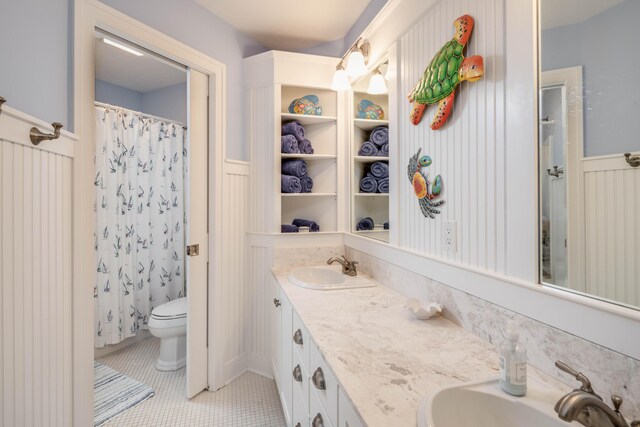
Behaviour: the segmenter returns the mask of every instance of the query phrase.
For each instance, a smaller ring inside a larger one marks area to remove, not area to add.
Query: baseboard
[[[246,352],[229,361],[225,363],[224,372],[224,385],[228,384],[236,379],[245,372],[247,371],[248,367],[248,356]]]
[[[253,353],[249,353],[249,359],[248,370],[255,373],[268,378],[273,379],[274,377],[270,357],[264,355]]]

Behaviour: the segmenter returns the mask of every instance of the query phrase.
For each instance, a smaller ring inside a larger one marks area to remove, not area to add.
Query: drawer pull
[[[281,304],[279,299],[275,298],[274,297],[273,302],[275,306],[275,307],[279,307]]]
[[[303,340],[302,333],[300,329],[299,329],[294,333],[293,338],[293,340],[296,344],[301,345],[303,345]]]
[[[312,423],[312,427],[324,427],[322,416],[319,412],[314,418]]]
[[[299,364],[294,368],[293,373],[293,378],[298,382],[302,382],[302,377],[300,365]]]
[[[318,367],[315,371],[312,377],[312,381],[315,387],[320,390],[326,390],[325,380],[322,368]]]

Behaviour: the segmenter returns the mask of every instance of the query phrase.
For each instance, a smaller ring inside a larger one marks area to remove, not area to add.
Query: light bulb
[[[382,94],[387,92],[387,89],[384,78],[380,72],[376,69],[376,73],[371,77],[367,91],[368,94]]]
[[[337,68],[334,74],[333,79],[331,86],[331,89],[335,91],[345,91],[350,88],[350,84],[348,79],[347,74],[343,68]]]
[[[346,72],[349,77],[358,77],[363,75],[367,73],[367,70],[364,57],[361,51],[359,49],[351,52],[348,58]]]

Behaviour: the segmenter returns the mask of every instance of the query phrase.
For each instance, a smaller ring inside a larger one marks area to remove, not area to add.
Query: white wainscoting
[[[629,166],[621,155],[605,156],[583,159],[584,176],[585,224],[586,292],[591,294],[636,306],[640,305],[639,279],[640,275],[640,169]]]
[[[223,245],[222,252],[223,283],[222,297],[225,302],[224,328],[226,339],[224,357],[225,362],[224,375],[224,382],[228,383],[247,369],[248,361],[248,348],[246,336],[250,303],[250,295],[248,291],[248,254],[246,240],[246,236],[249,213],[249,164],[244,162],[235,162],[227,161],[224,166],[223,187],[223,220],[222,237]]]
[[[51,126],[5,106],[0,117],[0,231],[1,239],[0,258],[0,425],[7,426],[37,425],[68,426],[72,424],[72,178],[74,136],[66,132],[57,140],[33,146],[29,139],[29,129],[35,125],[45,132],[51,132]]]
[[[504,118],[505,109],[504,36],[504,1],[490,0],[478,2],[452,0],[435,4],[400,40],[398,54],[398,81],[400,98],[398,104],[398,146],[391,167],[398,174],[400,211],[397,225],[399,246],[454,262],[498,273],[505,273],[507,246],[505,240],[506,213],[505,196],[505,141]],[[485,73],[483,78],[476,83],[462,82],[457,89],[452,115],[440,131],[431,130],[429,126],[438,106],[428,106],[420,125],[410,125],[409,117],[412,106],[404,97],[418,82],[432,58],[444,43],[453,37],[453,21],[462,14],[470,14],[475,19],[475,27],[466,51],[466,56],[483,55]],[[430,155],[434,163],[427,169],[430,180],[440,173],[443,179],[443,198],[446,202],[436,219],[425,218],[421,213],[406,171],[408,160],[421,147],[421,155]],[[443,249],[443,221],[457,221],[458,251],[454,253]]]
[[[248,138],[251,142],[251,180],[252,198],[249,206],[260,206],[259,211],[252,212],[250,216],[249,231],[254,232],[262,232],[269,233],[279,229],[280,219],[280,212],[275,212],[276,203],[272,188],[279,188],[280,183],[274,187],[274,181],[280,182],[280,173],[274,171],[273,162],[274,151],[273,146],[275,138],[279,138],[280,130],[279,118],[274,118],[273,109],[263,107],[274,104],[276,87],[272,84],[249,88],[246,93],[250,107],[248,110],[252,116],[250,121],[251,125]],[[278,85],[278,98],[280,89]],[[276,128],[276,119],[278,124]]]

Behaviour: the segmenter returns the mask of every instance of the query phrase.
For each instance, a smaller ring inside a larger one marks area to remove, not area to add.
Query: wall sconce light
[[[345,91],[349,89],[350,85],[346,71],[345,71],[341,61],[336,68],[336,72],[334,73],[333,80],[331,85],[331,89],[335,91]]]
[[[384,77],[380,71],[380,67],[377,67],[374,71],[374,73],[370,79],[369,84],[367,91],[368,94],[383,94],[387,92],[387,88]]]
[[[331,88],[334,90],[339,90],[343,91],[349,89],[350,85],[348,81],[348,77],[358,77],[367,73],[367,65],[369,57],[369,50],[370,46],[368,42],[362,40],[362,38],[358,38],[341,59],[336,68]],[[345,67],[345,61],[346,63],[346,70]]]

